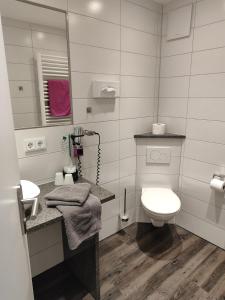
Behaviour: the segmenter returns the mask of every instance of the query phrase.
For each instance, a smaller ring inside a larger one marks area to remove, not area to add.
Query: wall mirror
[[[0,0],[0,10],[2,17],[3,32],[7,62],[12,106],[15,129],[19,129],[63,125],[67,125],[72,123],[72,114],[70,84],[69,56],[68,45],[67,19],[66,12],[50,9],[43,7],[14,0]]]

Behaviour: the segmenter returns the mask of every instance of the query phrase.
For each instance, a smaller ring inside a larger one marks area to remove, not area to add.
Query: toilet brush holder
[[[129,218],[127,214],[127,205],[126,201],[127,199],[126,195],[127,197],[126,189],[125,187],[124,194],[124,204],[123,215],[121,217],[122,222],[128,222]]]

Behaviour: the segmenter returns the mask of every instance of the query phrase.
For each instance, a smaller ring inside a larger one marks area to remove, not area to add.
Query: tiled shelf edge
[[[187,137],[184,135],[178,134],[168,133],[161,135],[155,135],[151,132],[147,132],[149,133],[138,134],[134,135],[134,136],[135,139],[139,139],[144,138],[144,139],[151,138],[158,138],[156,139],[163,138],[171,138],[180,139],[184,139]]]

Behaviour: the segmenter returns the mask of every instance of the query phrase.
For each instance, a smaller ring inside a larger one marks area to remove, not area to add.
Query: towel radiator
[[[48,85],[48,80],[53,79],[65,79],[69,80],[69,70],[68,57],[49,55],[38,53],[37,56],[37,68],[39,88],[42,125],[42,126],[63,125],[67,125],[71,124],[72,119],[71,115],[67,116],[57,117],[51,115],[50,110],[49,100]]]

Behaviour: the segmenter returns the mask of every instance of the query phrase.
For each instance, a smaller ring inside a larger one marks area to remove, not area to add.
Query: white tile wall
[[[163,36],[160,93],[164,97],[159,100],[159,121],[167,122],[169,131],[185,133],[187,137],[182,154],[180,189],[183,209],[181,214],[176,219],[178,224],[225,249],[224,229],[224,201],[223,196],[212,191],[208,185],[214,172],[224,173],[225,160],[224,117],[224,94],[225,79],[224,74],[225,42],[224,35],[225,17],[223,0],[203,0],[201,1],[193,1],[196,13],[193,18],[192,26],[193,28],[190,37],[169,42]],[[181,1],[175,0],[164,7],[164,26],[163,33],[166,34],[166,12],[190,1]],[[182,79],[186,77],[185,85]],[[176,98],[178,94],[180,98]]]
[[[164,7],[160,89],[159,112],[159,121],[167,123],[169,132],[184,133],[188,135],[181,155],[181,145],[173,141],[170,145],[172,149],[172,167],[167,169],[149,170],[144,163],[145,148],[151,141],[139,141],[137,148],[137,165],[138,175],[136,179],[137,196],[140,201],[140,188],[145,185],[161,185],[170,187],[177,191],[179,187],[178,161],[182,155],[180,186],[183,209],[176,219],[178,224],[225,249],[224,230],[224,199],[209,188],[209,182],[214,172],[225,172],[224,114],[225,104],[224,54],[225,40],[224,30],[225,18],[223,0],[175,0]],[[120,8],[120,1],[103,0],[96,6],[90,6],[88,0],[69,0],[71,50],[73,65],[72,81],[76,123],[102,132],[104,153],[101,179],[105,187],[116,193],[117,200],[103,209],[104,222],[100,237],[104,238],[122,228],[118,216],[122,202],[124,187],[128,187],[130,213],[133,221],[135,185],[135,160],[136,150],[132,134],[149,130],[157,110],[158,85],[157,70],[159,53],[160,7],[147,0],[122,0]],[[167,11],[194,3],[194,13],[191,35],[187,38],[166,42]],[[101,105],[91,99],[91,80],[96,79],[107,79],[112,80],[120,78],[122,98],[113,104],[105,103]],[[48,152],[38,157],[30,157],[27,159],[40,162],[49,157],[60,157],[61,150],[54,152],[54,148],[59,149],[57,132],[49,142]],[[85,174],[94,180],[95,168],[91,158],[94,154],[95,139],[85,140],[89,158],[86,163]],[[19,52],[19,61],[15,61],[15,53],[9,48],[8,62],[29,64],[29,53]],[[26,27],[21,23],[21,35],[16,38],[15,43],[16,47],[30,43],[29,38],[25,41],[21,37],[27,36]],[[87,105],[93,105],[93,113],[87,116],[85,109]],[[27,165],[20,146],[21,164]],[[31,89],[28,87],[27,96],[32,96]],[[48,176],[53,172],[50,165]],[[157,141],[158,146],[166,142]],[[11,32],[9,38],[15,38]],[[38,172],[37,180],[42,176]]]
[[[116,199],[103,207],[103,227],[99,237],[102,239],[114,233],[124,226],[119,219],[119,213],[123,206],[124,188],[127,188],[128,206],[130,218],[129,225],[136,220],[135,211],[135,184],[136,162],[136,145],[132,135],[136,133],[149,131],[157,110],[160,45],[161,6],[150,0],[121,1],[117,0],[102,0],[95,3],[87,0],[68,0],[70,49],[72,68],[72,87],[74,115],[74,123],[101,133],[102,153],[101,175],[100,180],[102,185],[116,194]],[[49,181],[57,170],[61,169],[66,159],[66,155],[61,146],[61,137],[72,130],[72,126],[29,130],[16,132],[17,144],[22,176],[38,182]],[[115,100],[93,100],[91,90],[93,80],[99,80],[120,81],[121,97]],[[96,172],[96,149],[97,141],[96,137],[88,137],[84,139],[85,153],[83,160],[84,176],[95,182]],[[23,139],[31,136],[46,136],[47,144],[47,150],[42,153],[27,156],[23,149]],[[25,52],[21,51],[17,62],[29,64],[30,60]],[[10,49],[8,56],[8,62],[15,63],[15,53]],[[57,45],[61,35],[51,43]],[[44,47],[43,43],[35,41],[38,47]],[[92,113],[85,112],[88,106],[92,108]],[[48,0],[47,4],[52,5],[52,1]],[[26,28],[19,28],[26,32]],[[46,30],[46,37],[50,33]],[[23,43],[20,39],[17,43]],[[45,171],[42,170],[45,164]],[[15,93],[18,93],[15,87]]]

